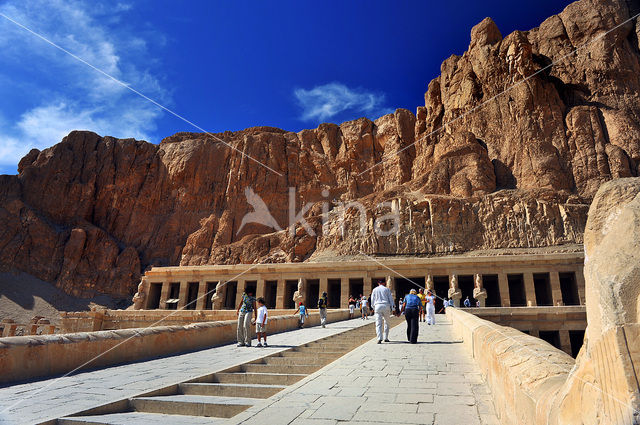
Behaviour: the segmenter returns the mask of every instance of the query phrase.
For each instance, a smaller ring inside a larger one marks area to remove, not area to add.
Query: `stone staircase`
[[[224,423],[225,419],[232,417],[313,373],[369,340],[375,338],[374,323],[370,324],[300,346],[283,351],[237,366],[125,400],[70,416],[58,419],[56,424],[63,425],[103,424],[120,425],[128,424],[155,425],[164,423],[192,425]],[[398,324],[398,319],[394,318],[392,325]]]

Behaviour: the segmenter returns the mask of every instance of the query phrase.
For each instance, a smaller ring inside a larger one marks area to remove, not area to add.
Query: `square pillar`
[[[510,295],[507,276],[505,273],[499,273],[498,278],[499,288],[501,300],[501,307],[511,307],[510,300]]]
[[[564,305],[560,284],[559,277],[559,272],[553,270],[550,274],[550,283],[552,295],[552,301],[554,306],[560,306]]]
[[[578,268],[580,269],[575,270],[575,276],[578,293],[580,304],[580,305],[584,305],[586,304],[585,285],[584,272],[583,267]]]
[[[527,306],[537,306],[537,302],[536,298],[534,281],[533,277],[533,273],[529,272],[524,273],[524,278],[525,294]]]
[[[372,277],[365,274],[363,277],[363,295],[368,296],[370,295],[373,289],[373,286]],[[361,294],[353,294],[354,297],[357,297]]]
[[[207,283],[203,281],[199,282],[197,299],[196,304],[196,310],[204,310],[206,305],[207,296],[206,291],[207,293]],[[209,297],[211,296],[210,294]]]
[[[186,304],[188,288],[188,282],[184,281],[180,281],[179,298],[177,309],[179,310],[184,308]]]
[[[266,284],[265,279],[258,279],[256,285],[256,298],[262,297],[266,296],[265,295]]]
[[[170,288],[170,282],[166,281],[162,283],[161,293],[159,305],[159,309],[167,309],[166,302],[169,296]]]
[[[323,292],[327,292],[328,294],[328,278],[325,276],[321,276],[319,279],[319,289],[318,298],[319,300]],[[313,306],[316,307],[318,306]]]
[[[302,291],[303,298],[302,302],[308,307],[309,295],[309,288],[308,279],[306,278],[302,278],[302,284],[303,282]]]
[[[566,353],[572,356],[572,352],[571,345],[569,331],[567,330],[560,330],[559,333],[560,345],[560,349]]]
[[[245,290],[246,282],[247,281],[243,279],[237,281],[236,292],[236,299],[234,308],[235,308],[239,305],[242,300],[242,296]]]
[[[348,308],[349,286],[349,278],[342,278],[340,279],[341,283],[340,308],[344,308],[342,309]]]
[[[278,279],[277,282],[276,303],[276,309],[284,309],[285,301],[285,296],[286,284],[285,286],[286,281],[283,279]]]

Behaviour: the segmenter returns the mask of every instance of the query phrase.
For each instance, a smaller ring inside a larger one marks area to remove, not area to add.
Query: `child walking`
[[[258,310],[257,308],[256,332],[258,341],[257,347],[267,347],[267,340],[266,329],[268,316],[267,309],[265,305],[265,300],[261,297],[257,299]],[[261,345],[261,337],[265,341]]]
[[[304,327],[305,319],[305,317],[309,317],[305,306],[303,302],[300,302],[298,309],[295,311],[293,315],[294,315],[299,312],[300,314],[300,322],[299,326],[300,328]]]

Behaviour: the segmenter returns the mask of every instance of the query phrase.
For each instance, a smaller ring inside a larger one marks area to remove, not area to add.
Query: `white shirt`
[[[262,306],[258,308],[257,313],[257,319],[256,323],[263,324],[263,320],[266,325],[268,315],[266,306]]]
[[[368,301],[367,301],[366,297],[363,297],[361,301],[361,305],[364,307],[368,307],[367,306]]]
[[[371,299],[371,304],[374,308],[379,305],[387,305],[392,308],[395,304],[393,300],[392,295],[390,289],[382,285],[377,286],[372,292],[370,299]]]

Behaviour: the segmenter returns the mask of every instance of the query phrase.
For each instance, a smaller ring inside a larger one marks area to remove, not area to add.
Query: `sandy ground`
[[[122,308],[126,307],[122,302],[105,295],[101,295],[90,299],[77,298],[67,294],[49,283],[38,279],[26,273],[0,273],[0,320],[6,318],[12,319],[19,323],[28,323],[36,315],[49,319],[54,324],[60,324],[59,311],[76,311],[89,310],[91,304],[96,304],[111,308]]]

